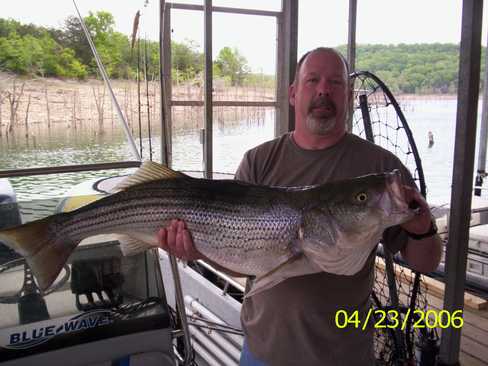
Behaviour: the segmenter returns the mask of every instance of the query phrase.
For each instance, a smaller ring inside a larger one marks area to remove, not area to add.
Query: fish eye
[[[356,195],[356,201],[360,203],[361,203],[365,202],[368,198],[368,197],[367,193],[363,192],[361,192]]]

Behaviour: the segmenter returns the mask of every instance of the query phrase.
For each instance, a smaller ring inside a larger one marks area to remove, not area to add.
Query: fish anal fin
[[[256,278],[256,280],[252,282],[251,289],[245,295],[245,297],[249,297],[264,291],[280,283],[289,278],[294,277],[301,276],[309,274],[318,273],[322,271],[317,265],[312,262],[303,254],[299,254],[294,256],[293,256],[269,272]]]
[[[136,255],[137,254],[152,248],[158,247],[158,244],[156,240],[156,235],[150,235],[142,233],[131,233],[130,235],[126,234],[118,234],[114,237],[119,241],[121,251],[124,256]]]
[[[124,190],[128,189],[130,187],[144,183],[157,180],[188,177],[188,176],[180,172],[175,171],[165,166],[155,162],[151,161],[145,161],[134,173],[116,185],[110,192],[113,193]]]

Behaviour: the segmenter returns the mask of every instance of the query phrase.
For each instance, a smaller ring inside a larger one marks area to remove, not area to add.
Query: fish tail
[[[58,238],[54,231],[49,228],[54,218],[59,220],[59,216],[63,216],[67,214],[58,214],[42,219],[34,221],[15,227],[3,230],[0,230],[0,241],[23,256],[27,262],[37,280],[39,286],[42,290],[46,290],[55,280],[62,269],[68,258],[78,243],[74,243],[68,238]]]

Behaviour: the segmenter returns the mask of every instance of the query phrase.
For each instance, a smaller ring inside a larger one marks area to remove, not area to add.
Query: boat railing
[[[8,178],[40,175],[81,172],[106,170],[117,169],[136,168],[141,165],[141,161],[122,161],[118,162],[96,163],[91,164],[71,165],[48,167],[41,167],[20,169],[0,170],[0,178]]]

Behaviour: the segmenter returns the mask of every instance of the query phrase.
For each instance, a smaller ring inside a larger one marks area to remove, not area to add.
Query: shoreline
[[[456,100],[457,98],[457,94],[393,94],[397,100],[451,100]],[[480,95],[479,99],[481,99],[483,95]]]

